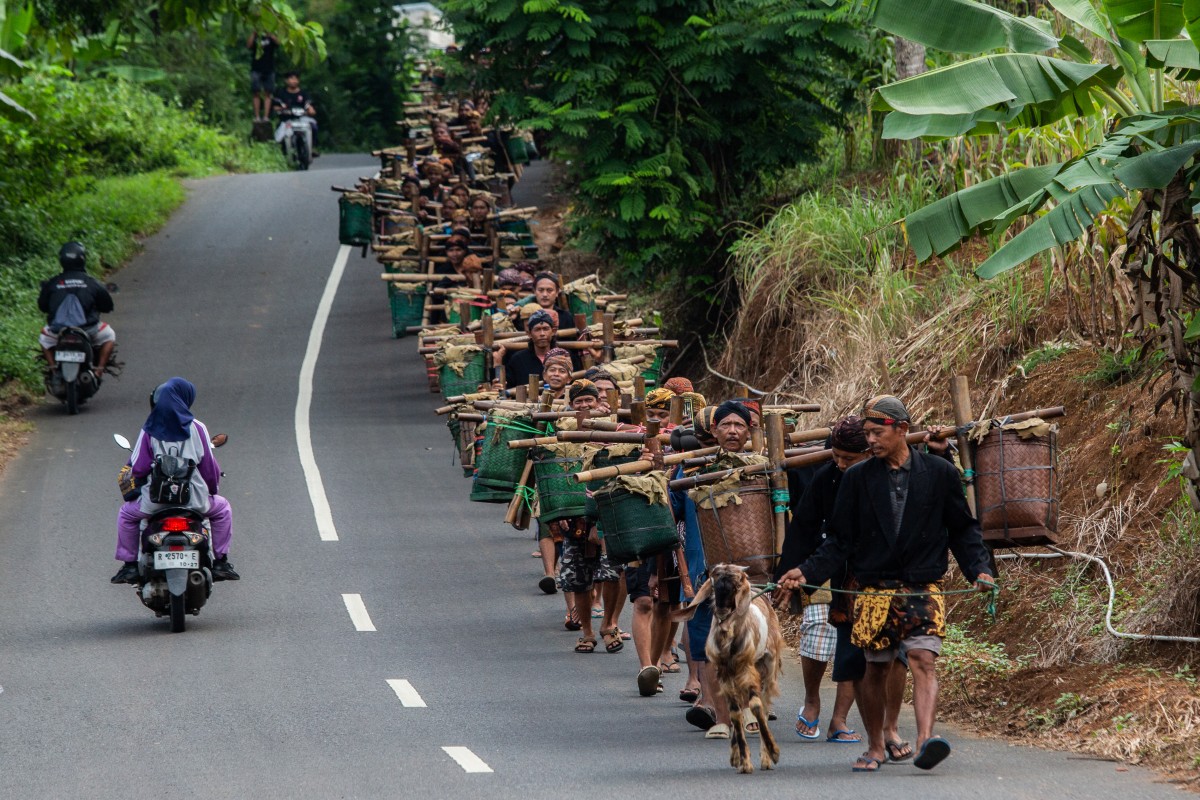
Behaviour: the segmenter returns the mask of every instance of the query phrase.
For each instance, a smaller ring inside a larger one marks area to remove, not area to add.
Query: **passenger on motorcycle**
[[[111,357],[116,339],[114,330],[100,319],[100,314],[111,312],[114,307],[112,297],[103,285],[86,273],[86,250],[80,242],[68,242],[60,248],[59,259],[63,272],[42,283],[37,307],[47,315],[47,325],[42,329],[39,339],[45,358],[51,367],[55,367],[54,352],[61,329],[71,323],[67,309],[62,306],[68,297],[75,297],[82,310],[83,320],[73,320],[88,336],[93,346],[98,349],[93,371],[97,378],[101,376]]]
[[[309,93],[301,88],[299,76],[294,70],[286,74],[284,87],[277,91],[273,99],[272,106],[275,111],[279,112],[294,108],[303,108],[307,116],[311,118],[312,157],[319,157],[317,147],[317,135],[318,129],[315,109],[311,102]]]
[[[133,583],[139,574],[137,563],[140,523],[165,507],[149,500],[149,479],[157,456],[171,453],[196,462],[192,475],[189,507],[205,515],[210,521],[214,556],[213,580],[237,580],[241,578],[227,559],[232,536],[232,513],[228,501],[217,493],[221,471],[215,458],[207,428],[191,414],[190,408],[195,396],[195,386],[183,378],[175,377],[157,387],[151,395],[151,411],[137,439],[128,463],[137,492],[132,500],[128,494],[118,514],[116,559],[125,563],[111,579],[111,583]]]

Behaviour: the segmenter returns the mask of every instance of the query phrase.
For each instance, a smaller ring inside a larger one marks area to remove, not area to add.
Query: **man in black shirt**
[[[275,57],[279,42],[273,34],[254,32],[248,37],[247,46],[251,53],[250,81],[255,122],[266,121],[271,107],[271,97],[275,90]]]
[[[59,258],[63,272],[42,283],[37,307],[47,315],[47,323],[38,338],[50,367],[55,367],[54,351],[62,326],[71,325],[81,328],[88,336],[93,346],[98,348],[93,371],[97,378],[101,377],[115,346],[115,333],[111,327],[100,320],[100,314],[111,312],[114,307],[112,298],[106,288],[86,272],[86,249],[79,242],[68,242],[60,249]],[[82,315],[82,319],[68,319],[73,313]]]
[[[274,108],[279,111],[283,111],[295,108],[302,108],[311,119],[312,151],[312,156],[317,158],[317,122],[315,118],[316,112],[308,92],[301,88],[298,73],[292,70],[285,75],[285,86],[275,94],[273,102]]]

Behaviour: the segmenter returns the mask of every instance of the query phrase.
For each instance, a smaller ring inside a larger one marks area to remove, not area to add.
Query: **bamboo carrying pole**
[[[788,478],[781,465],[784,459],[785,439],[784,421],[781,414],[771,413],[764,416],[768,457],[775,468],[770,475],[770,484],[772,491],[773,514],[775,526],[775,547],[774,551],[777,555],[781,553],[786,532],[786,517],[787,509],[778,498],[786,494],[788,487]]]
[[[580,482],[587,482],[593,480],[603,480],[623,475],[636,474],[650,471],[654,468],[652,463],[648,461],[633,461],[609,467],[600,468],[575,474],[575,478]],[[663,463],[668,466],[680,464],[693,457],[717,453],[722,448],[714,447],[691,451],[684,451],[663,456]]]
[[[970,446],[966,428],[973,418],[968,381],[965,376],[954,376],[951,385],[951,399],[957,434],[957,441],[961,465],[969,477],[966,487],[966,497],[972,516],[976,516],[976,496],[973,478],[974,473],[973,452]]]

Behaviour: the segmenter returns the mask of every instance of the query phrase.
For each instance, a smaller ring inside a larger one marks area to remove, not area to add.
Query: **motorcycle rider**
[[[301,88],[298,72],[290,71],[285,76],[284,87],[277,91],[273,99],[273,107],[275,111],[280,112],[295,108],[303,108],[310,121],[311,127],[312,157],[318,157],[317,142],[317,133],[318,129],[315,109],[310,100],[309,93]]]
[[[86,249],[81,243],[73,241],[63,245],[59,252],[59,260],[63,272],[42,283],[37,307],[47,315],[47,325],[42,329],[39,339],[45,357],[51,368],[56,366],[53,350],[57,344],[61,329],[71,323],[63,320],[71,315],[63,305],[69,296],[76,299],[84,319],[75,321],[88,336],[93,346],[98,349],[92,371],[99,381],[115,347],[115,331],[100,319],[100,314],[111,312],[114,307],[112,298],[104,285],[86,273]]]
[[[165,507],[149,500],[149,479],[156,457],[172,451],[196,463],[190,481],[191,489],[188,507],[204,514],[210,521],[214,556],[212,572],[214,580],[239,580],[240,576],[227,560],[232,534],[232,514],[229,502],[217,493],[221,470],[213,454],[212,444],[206,427],[192,415],[190,408],[195,398],[195,386],[181,377],[175,377],[156,387],[151,396],[151,411],[140,432],[127,465],[136,491],[131,500],[129,494],[118,515],[116,559],[125,563],[110,581],[115,584],[135,582],[138,576],[137,558],[140,523]]]

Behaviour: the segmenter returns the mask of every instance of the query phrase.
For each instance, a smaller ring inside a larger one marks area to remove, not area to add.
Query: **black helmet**
[[[60,264],[65,271],[86,271],[86,249],[81,243],[73,241],[63,245],[59,252],[59,258]]]

